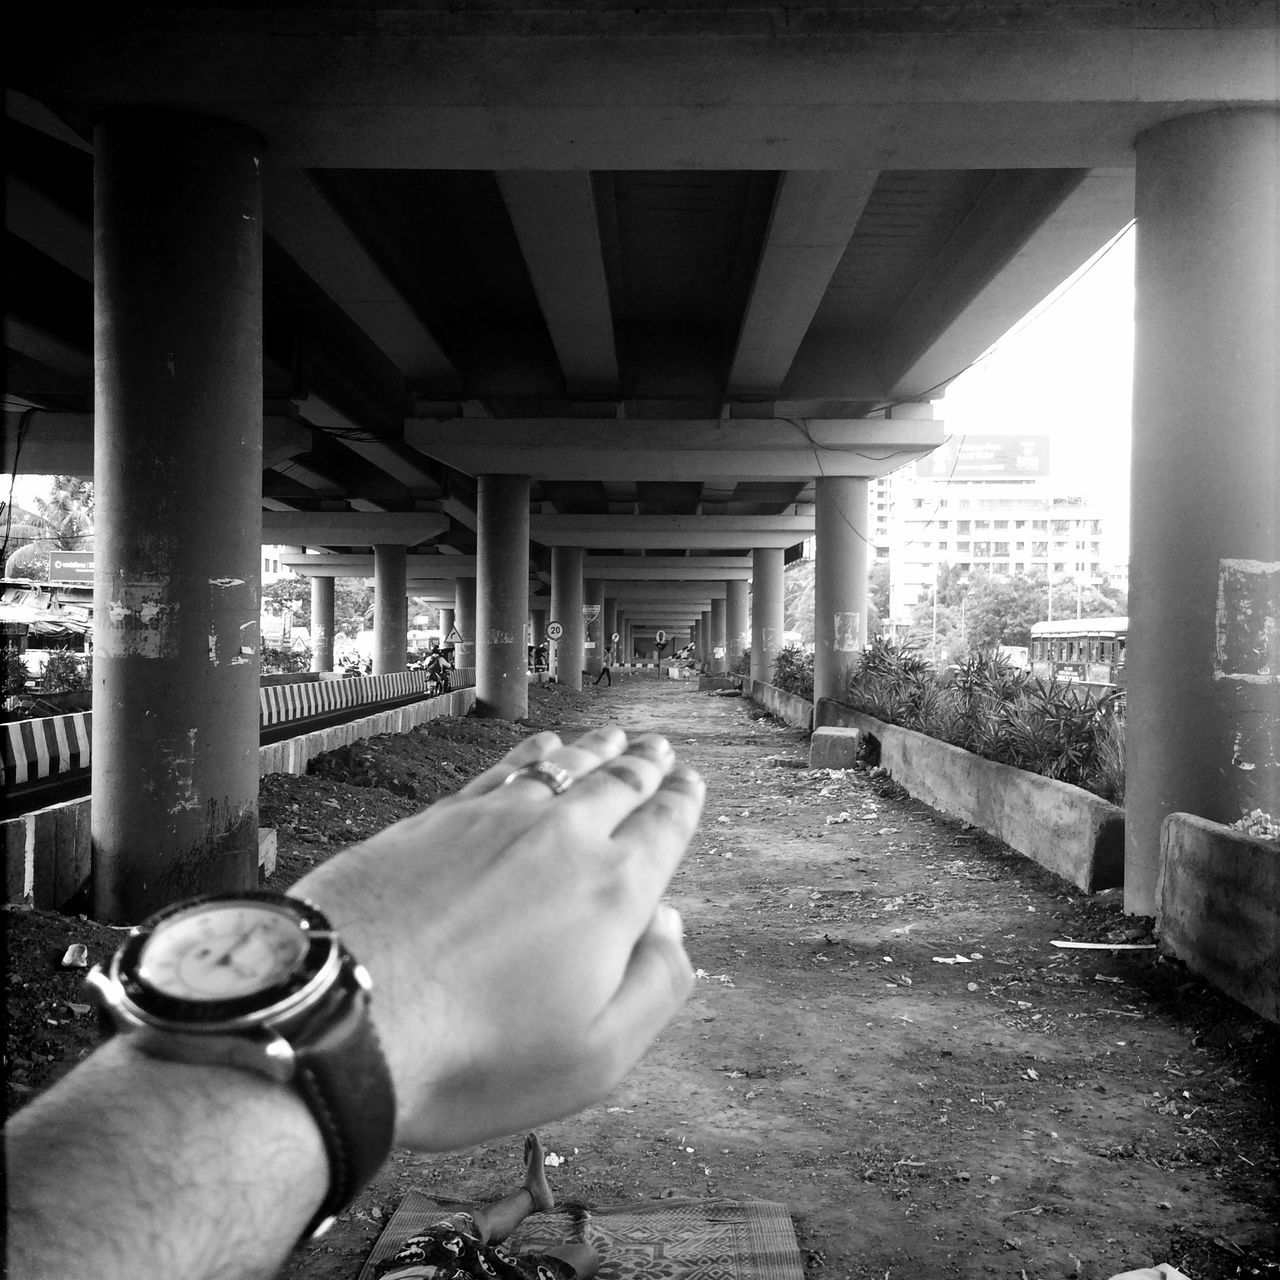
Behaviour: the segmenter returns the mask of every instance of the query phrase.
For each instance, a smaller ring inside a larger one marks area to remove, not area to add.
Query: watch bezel
[[[159,1029],[180,1032],[234,1032],[293,1019],[325,996],[341,966],[342,947],[328,919],[317,909],[301,899],[270,892],[247,892],[227,894],[209,894],[167,907],[133,928],[111,963],[111,975],[117,983],[123,1012]],[[233,907],[257,901],[288,914],[308,936],[307,948],[284,980],[243,996],[220,1000],[197,1000],[167,995],[141,979],[138,972],[143,950],[157,930],[178,917],[202,912],[221,904]]]

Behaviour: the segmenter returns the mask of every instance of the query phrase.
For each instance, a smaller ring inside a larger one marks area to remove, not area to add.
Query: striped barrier
[[[3,764],[3,783],[7,789],[87,768],[90,760],[92,712],[79,712],[66,715],[6,722],[0,726],[0,758]]]
[[[0,757],[5,791],[89,769],[91,762],[92,712],[80,712],[0,723]],[[294,721],[402,698],[425,697],[427,679],[424,671],[404,671],[381,676],[302,678],[290,683],[265,686],[259,690],[259,729],[275,728]],[[474,668],[450,672],[450,685],[454,692],[474,684]]]

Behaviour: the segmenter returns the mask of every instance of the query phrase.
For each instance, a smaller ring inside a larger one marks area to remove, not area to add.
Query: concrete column
[[[373,675],[383,675],[405,670],[407,666],[407,554],[405,546],[392,544],[374,545],[374,622]]]
[[[784,621],[783,552],[782,548],[754,548],[753,553],[753,571],[751,605],[752,652],[751,661],[751,679],[767,683],[772,680],[774,660],[781,646],[781,638],[785,625]]]
[[[714,598],[711,603],[711,669],[714,674],[724,674],[727,670],[726,607],[726,601],[722,598]]]
[[[857,663],[866,641],[868,516],[868,480],[860,477],[819,477],[815,484],[814,665],[814,698],[843,699],[847,672]]]
[[[583,601],[585,610],[596,609],[595,616],[588,622],[584,619],[584,635],[585,669],[588,676],[594,678],[601,670],[604,646],[604,581],[600,579],[589,579],[584,582],[584,592]]]
[[[94,208],[96,562],[93,752],[93,916],[107,922],[132,922],[187,895],[256,887],[262,427],[261,298],[262,230],[259,139],[240,125],[192,115],[140,110],[106,116],[95,128]]]
[[[1269,108],[1188,115],[1155,127],[1137,138],[1136,322],[1131,509],[1130,634],[1127,659],[1125,908],[1133,914],[1154,915],[1162,819],[1178,810],[1227,824],[1254,807],[1280,814],[1280,655],[1274,622],[1280,612],[1280,110]]]
[[[476,715],[482,717],[517,721],[528,715],[528,694],[526,634],[529,590],[529,477],[512,475],[482,475],[478,477],[477,507],[476,651]]]
[[[463,639],[455,644],[454,666],[460,668],[473,668],[476,664],[476,579],[459,577],[455,582],[455,615],[453,624]]]
[[[583,623],[583,548],[552,547],[552,585],[551,622],[557,622],[564,628],[561,638],[550,645],[554,656],[553,667],[557,678],[562,685],[575,690],[582,690],[584,628]]]
[[[439,610],[441,635],[440,642],[442,650],[449,643],[448,637],[455,624],[455,608],[441,606]]]
[[[748,602],[748,588],[745,580],[726,580],[726,618],[727,670],[736,673],[746,644],[749,627]]]
[[[709,671],[713,660],[713,644],[712,615],[709,607],[702,612],[699,627],[700,640],[699,645],[699,651],[700,665],[704,663]]]
[[[316,672],[327,672],[334,670],[335,579],[330,576],[312,576],[311,581],[311,671]]]

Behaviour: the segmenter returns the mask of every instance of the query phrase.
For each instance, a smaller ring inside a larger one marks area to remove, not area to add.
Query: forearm
[[[9,1196],[9,1274],[29,1280],[59,1280],[82,1273],[103,1280],[250,1278],[274,1275],[323,1198],[328,1178],[327,1161],[315,1122],[294,1091],[235,1068],[193,1066],[147,1058],[116,1037],[9,1122],[5,1131]]]

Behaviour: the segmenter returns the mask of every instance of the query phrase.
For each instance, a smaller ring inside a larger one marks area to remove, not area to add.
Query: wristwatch
[[[395,1114],[394,1086],[369,1013],[371,982],[322,913],[304,900],[274,893],[208,895],[168,907],[134,927],[106,967],[95,966],[85,984],[101,1008],[105,1030],[128,1034],[141,1051],[156,1058],[192,1064],[232,1066],[295,1088],[316,1118],[330,1163],[330,1184],[326,1198],[304,1232],[303,1240],[318,1238],[380,1167],[391,1149]]]

